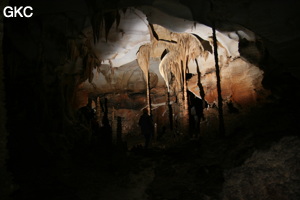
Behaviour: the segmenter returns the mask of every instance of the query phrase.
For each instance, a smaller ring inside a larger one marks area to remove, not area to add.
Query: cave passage
[[[86,200],[114,199],[118,200],[207,199],[225,200],[238,199],[256,200],[261,199],[285,199],[298,200],[300,196],[299,152],[300,148],[299,129],[299,103],[293,103],[299,98],[300,82],[295,73],[298,60],[291,65],[291,61],[276,62],[282,58],[275,52],[294,44],[294,35],[274,36],[274,29],[265,28],[272,25],[264,21],[266,9],[280,13],[285,7],[283,3],[279,9],[272,9],[276,2],[267,6],[262,3],[250,2],[235,5],[214,1],[210,3],[191,1],[151,1],[131,2],[114,0],[108,1],[67,1],[59,7],[47,2],[32,3],[34,15],[30,18],[0,18],[0,30],[3,24],[3,36],[0,52],[0,66],[4,73],[4,94],[1,98],[0,106],[5,105],[4,114],[0,116],[6,123],[1,130],[0,147],[5,150],[0,155],[0,177],[6,180],[0,184],[0,194],[7,194],[3,200],[22,200],[29,199],[56,200],[63,199]],[[145,138],[138,123],[144,108],[149,109],[153,124],[153,135],[148,149],[144,148]],[[260,20],[251,14],[251,20],[242,17],[230,18],[227,13],[241,15],[235,10],[246,9],[243,16],[253,12],[263,16]],[[289,21],[289,30],[293,30],[294,17],[287,18],[278,14],[283,20],[276,20],[276,25],[281,26],[281,21]],[[10,6],[21,6],[21,1],[8,1]],[[285,51],[284,58],[297,51]],[[290,35],[292,31],[278,32]]]

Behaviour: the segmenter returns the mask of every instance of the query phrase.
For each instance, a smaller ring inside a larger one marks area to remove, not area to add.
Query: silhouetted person
[[[95,114],[93,109],[92,108],[92,99],[89,98],[88,101],[87,105],[83,107],[82,107],[77,111],[77,115],[78,117],[79,123],[83,124],[89,128],[90,128],[91,124],[91,121],[95,118]]]
[[[141,128],[141,133],[144,135],[145,139],[145,149],[147,149],[149,145],[151,138],[153,135],[154,127],[152,118],[148,114],[148,109],[146,108],[144,109],[143,110],[143,114],[140,118],[138,123]]]
[[[101,128],[102,135],[103,137],[103,141],[106,149],[110,149],[112,144],[112,129],[109,122],[108,115],[108,111],[107,98],[105,98],[104,101],[104,115],[102,121],[103,126]]]
[[[199,121],[200,119],[198,115],[198,113],[196,109],[196,106],[193,106],[191,109],[191,114],[193,118],[194,128],[197,132],[199,129],[200,121]]]
[[[206,109],[207,105],[207,104],[205,100],[200,99],[196,97],[195,96],[192,100],[192,106],[190,112],[190,113],[193,118],[193,127],[195,131],[195,137],[199,137],[200,125],[201,120],[205,120],[204,112],[203,112],[205,107]]]

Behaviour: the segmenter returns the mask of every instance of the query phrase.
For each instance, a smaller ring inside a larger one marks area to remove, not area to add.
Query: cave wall
[[[8,199],[10,194],[11,194],[13,187],[12,179],[11,175],[7,170],[7,162],[8,156],[7,145],[7,141],[8,133],[6,125],[7,119],[7,115],[6,98],[4,82],[4,64],[3,45],[4,21],[4,17],[1,13],[0,18],[0,175],[1,179],[0,184],[0,193],[1,199]],[[8,5],[8,1],[1,1],[0,4],[0,10],[3,10],[4,7]]]
[[[44,165],[48,165],[57,161],[63,159],[75,149],[84,148],[89,132],[87,129],[74,125],[72,110],[70,108],[72,103],[73,91],[77,82],[80,77],[72,74],[74,72],[61,72],[59,67],[65,60],[68,56],[68,38],[77,37],[82,27],[84,17],[80,17],[72,10],[66,14],[64,12],[57,14],[55,10],[50,9],[50,13],[43,13],[42,9],[36,9],[35,16],[30,19],[25,18],[13,18],[5,19],[3,41],[4,66],[5,82],[5,91],[7,115],[7,128],[9,133],[7,146],[8,150],[9,163],[9,170],[14,174],[14,182],[17,184],[25,181],[23,178],[27,171]],[[19,5],[23,2],[10,2],[10,5]],[[5,131],[1,131],[1,137],[5,137]],[[1,154],[6,152],[1,149]],[[1,116],[3,114],[1,106]],[[4,96],[1,95],[1,101]],[[7,187],[11,186],[7,183]]]

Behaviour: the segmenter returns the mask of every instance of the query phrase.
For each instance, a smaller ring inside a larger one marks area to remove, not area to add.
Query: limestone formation
[[[78,85],[78,93],[84,91],[93,96],[109,96],[109,100],[117,105],[125,104],[114,99],[114,95],[125,95],[144,93],[145,100],[129,104],[126,109],[136,110],[147,105],[149,110],[155,109],[152,98],[160,94],[166,97],[166,93],[177,98],[174,106],[180,107],[179,117],[183,124],[182,129],[186,129],[188,117],[188,98],[187,91],[191,92],[198,98],[203,98],[210,105],[217,104],[218,100],[217,83],[215,68],[214,52],[211,28],[202,24],[186,20],[184,22],[177,18],[169,16],[152,7],[130,8],[120,15],[120,21],[115,21],[107,33],[100,36],[96,43],[93,44],[91,28],[86,28],[84,32],[87,38],[77,42],[86,48],[84,55],[80,54],[73,42],[70,43],[71,47],[70,52],[71,58],[76,57],[83,60],[86,81]],[[242,109],[257,105],[265,98],[268,93],[262,86],[263,72],[259,67],[258,62],[254,62],[251,57],[259,58],[263,56],[259,48],[252,45],[249,51],[249,45],[245,45],[245,41],[256,41],[257,37],[250,31],[240,26],[240,31],[230,32],[223,32],[217,31],[218,58],[219,62],[222,93],[222,99],[226,102],[230,102]],[[169,23],[175,22],[185,28],[179,29],[174,28],[168,29],[167,19]],[[85,105],[78,100],[76,105]],[[161,21],[156,21],[157,17],[161,17]],[[161,99],[160,104],[167,100]]]

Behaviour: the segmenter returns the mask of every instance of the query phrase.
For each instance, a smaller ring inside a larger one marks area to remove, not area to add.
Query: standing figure
[[[141,133],[144,135],[145,139],[145,144],[144,148],[147,149],[149,147],[150,141],[153,135],[154,127],[152,117],[148,115],[148,110],[149,109],[145,108],[143,109],[143,113],[139,120],[139,123],[138,123],[141,128]]]

